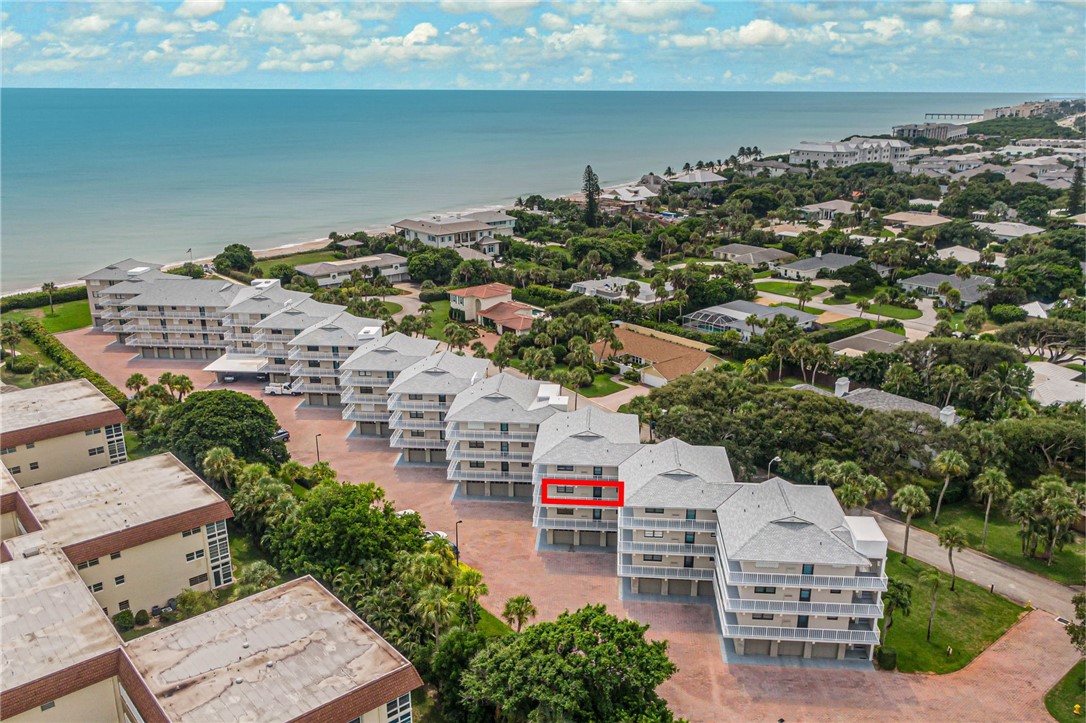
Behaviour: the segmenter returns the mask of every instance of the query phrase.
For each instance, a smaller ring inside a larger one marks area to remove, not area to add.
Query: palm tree
[[[130,375],[124,386],[135,394],[139,393],[141,389],[149,385],[149,381],[145,375],[137,372]]]
[[[758,359],[747,359],[744,363],[741,373],[742,378],[753,383],[768,383],[768,371],[763,363]]]
[[[1056,547],[1062,548],[1067,531],[1074,522],[1079,518],[1081,508],[1067,495],[1057,495],[1046,498],[1042,503],[1042,507],[1046,521],[1051,527],[1046,544],[1045,556],[1047,565],[1051,566]]]
[[[53,302],[53,295],[57,290],[57,285],[53,282],[45,282],[42,286],[42,292],[47,293],[50,309],[50,316],[55,316],[55,312]]]
[[[594,380],[594,375],[587,367],[579,366],[569,371],[569,379],[570,387],[575,393],[578,388],[591,385]]]
[[[986,548],[986,542],[990,511],[994,501],[1005,499],[1012,494],[1013,488],[1005,473],[997,468],[990,467],[985,469],[973,480],[973,487],[977,494],[986,499],[984,521],[981,546]]]
[[[35,386],[40,386],[57,383],[71,379],[71,375],[63,369],[55,365],[44,366],[40,365],[32,372],[31,379]]]
[[[183,397],[187,394],[192,392],[194,387],[190,378],[185,375],[174,375],[172,378],[172,384],[173,388],[178,394],[178,402],[182,401]]]
[[[595,364],[595,357],[590,345],[583,337],[573,337],[570,341],[569,352],[564,359],[571,368],[578,367],[592,368]]]
[[[441,630],[449,625],[453,620],[455,615],[452,597],[448,589],[438,584],[431,584],[423,589],[412,607],[412,611],[420,620],[424,624],[433,626],[433,630],[435,642],[440,640]]]
[[[18,323],[13,321],[5,321],[0,328],[0,343],[8,347],[10,356],[14,357],[16,353],[15,348],[22,339],[22,330]]]
[[[907,583],[890,578],[887,582],[887,590],[882,597],[884,608],[884,617],[885,623],[880,635],[880,646],[884,643],[887,633],[893,623],[893,614],[898,611],[908,617],[911,613],[911,600],[912,586]]]
[[[778,363],[778,380],[783,377],[783,365],[785,358],[790,355],[790,343],[787,339],[781,338],[777,338],[772,342],[771,349],[772,354],[777,357]]]
[[[946,490],[952,477],[959,477],[968,474],[969,466],[963,455],[955,450],[944,450],[938,454],[932,462],[932,470],[944,478],[944,482],[939,494],[933,518],[933,524],[938,524],[942,504]]]
[[[467,327],[455,322],[449,322],[443,329],[449,349],[455,348],[458,351],[468,345],[476,336],[475,332]]]
[[[871,301],[864,299],[862,299],[856,303],[856,308],[860,311],[859,318],[862,319],[864,313],[868,311],[871,307]]]
[[[934,568],[930,568],[923,570],[920,574],[919,579],[921,583],[931,586],[931,602],[927,632],[927,641],[930,642],[937,602],[937,594],[941,578],[940,572]]]
[[[912,519],[914,515],[927,513],[930,509],[930,499],[925,491],[917,485],[910,484],[904,486],[897,491],[890,505],[905,515],[905,533],[902,562],[908,563],[908,545]]]
[[[461,571],[457,577],[453,587],[453,591],[463,596],[468,604],[469,616],[473,630],[476,630],[475,609],[478,599],[490,593],[481,573],[477,570],[468,568]]]
[[[948,549],[948,560],[952,573],[951,591],[955,590],[956,578],[956,571],[953,559],[953,553],[964,549],[967,540],[965,531],[960,527],[956,525],[951,525],[939,531],[938,540],[940,546]]]
[[[424,585],[445,585],[450,581],[453,571],[447,560],[440,555],[429,552],[422,552],[411,557],[407,567],[410,575]]]
[[[236,594],[239,599],[270,588],[277,584],[279,580],[279,573],[277,569],[265,561],[257,560],[248,565],[244,566],[239,573],[236,580],[238,584]]]
[[[172,394],[173,390],[173,374],[169,372],[163,372],[158,379],[158,384],[162,385],[164,388]]]
[[[526,622],[537,615],[538,611],[528,595],[518,595],[508,599],[505,603],[502,614],[502,617],[509,626],[515,626],[516,633],[520,633],[523,626]]]
[[[489,352],[484,344],[480,341],[476,341],[471,346],[474,358],[484,359],[489,357]]]
[[[201,461],[202,468],[206,477],[216,482],[220,482],[227,488],[231,488],[231,479],[237,471],[238,461],[232,450],[228,447],[220,446],[209,449],[204,455]]]
[[[802,311],[807,303],[816,295],[814,285],[809,281],[803,281],[794,288],[794,295],[797,300],[800,312]]]

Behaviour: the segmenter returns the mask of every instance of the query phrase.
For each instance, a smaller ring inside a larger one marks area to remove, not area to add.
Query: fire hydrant
[[[1082,715],[1082,705],[1080,704],[1075,704],[1074,707],[1074,714],[1076,717]]]

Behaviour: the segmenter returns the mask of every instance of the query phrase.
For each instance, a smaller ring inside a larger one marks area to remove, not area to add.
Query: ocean
[[[758,146],[764,153],[785,152],[794,142],[836,140],[854,133],[887,134],[893,124],[923,121],[925,112],[972,112],[1040,97],[1044,94],[935,94],[913,93],[363,91],[4,89],[0,96],[0,288],[5,291],[71,281],[110,262],[128,257],[161,263],[212,255],[231,242],[266,248],[324,238],[329,232],[379,228],[413,214],[495,206],[535,192],[549,197],[578,190],[585,164],[591,164],[605,186],[687,163],[729,157],[741,146]]]

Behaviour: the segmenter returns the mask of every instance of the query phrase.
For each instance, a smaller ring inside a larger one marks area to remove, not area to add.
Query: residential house
[[[627,289],[630,284],[637,284],[638,292],[631,300],[635,303],[642,306],[652,305],[664,301],[672,295],[674,290],[669,281],[665,286],[665,296],[662,298],[658,296],[651,284],[622,277],[609,277],[601,279],[592,279],[576,282],[570,287],[569,291],[589,296],[595,296],[611,303],[619,303],[624,299],[630,299]]]
[[[995,222],[997,223],[977,222],[973,222],[972,225],[977,228],[988,231],[1001,243],[1028,235],[1035,235],[1045,232],[1043,228],[1027,224],[1007,221]]]
[[[124,412],[86,379],[78,379],[27,389],[0,393],[0,459],[22,488],[127,462],[127,454],[123,430],[126,419]]]
[[[795,255],[778,249],[766,248],[739,243],[733,243],[714,248],[712,252],[715,258],[742,264],[754,268],[765,266],[773,267],[777,264],[795,259]]]
[[[355,422],[355,432],[359,434],[389,436],[388,388],[403,370],[436,352],[441,342],[426,338],[416,338],[395,332],[389,335],[363,342],[340,366],[339,386],[342,391],[341,402],[346,405],[342,414],[343,420]]]
[[[826,253],[816,252],[816,256],[802,259],[786,264],[777,266],[777,271],[782,277],[797,280],[812,280],[817,278],[821,275],[828,275],[864,260],[860,257],[836,253]],[[889,271],[887,267],[872,263],[872,268],[885,278]]]
[[[478,312],[478,318],[484,326],[491,327],[500,335],[511,333],[520,336],[527,334],[530,330],[535,319],[544,316],[544,310],[534,306],[516,301],[507,301],[498,303],[484,310]]]
[[[484,237],[491,237],[495,234],[512,235],[515,230],[515,219],[500,211],[482,211],[473,213],[463,213],[442,215],[438,214],[428,216],[424,218],[405,219],[391,225],[393,229],[400,233],[408,240],[416,240],[428,246],[439,248],[451,248],[479,243]]]
[[[775,317],[782,316],[794,319],[801,330],[811,330],[817,322],[818,316],[784,306],[769,306],[743,300],[736,300],[696,311],[683,317],[683,328],[704,332],[719,333],[734,331],[742,335],[744,341],[749,341],[751,337],[759,334],[758,327],[766,325]]]
[[[898,284],[906,291],[918,291],[927,296],[935,297],[939,295],[939,287],[944,283],[948,283],[961,294],[961,306],[966,306],[981,302],[987,295],[995,282],[991,277],[974,275],[966,279],[959,279],[956,275],[933,273],[925,273],[917,276],[899,279]]]
[[[290,370],[292,390],[301,391],[307,404],[318,406],[334,406],[342,404],[340,396],[342,390],[339,383],[341,363],[351,356],[359,346],[383,335],[384,322],[380,320],[358,317],[345,312],[338,312],[305,329],[288,342],[287,360],[292,363]]]
[[[87,291],[93,326],[99,330],[106,324],[109,317],[102,315],[108,311],[102,304],[100,292],[120,283],[134,279],[151,280],[165,278],[171,275],[161,271],[162,265],[127,258],[86,275],[79,279],[86,282]]]
[[[896,411],[922,413],[932,417],[949,427],[961,421],[954,407],[949,406],[942,408],[881,390],[863,387],[851,391],[851,381],[846,377],[841,377],[836,380],[833,395],[857,406],[878,411]],[[797,390],[812,392],[828,396],[832,393],[820,388],[805,383],[791,387]]]
[[[614,321],[616,338],[622,343],[622,349],[618,351],[611,349],[605,340],[591,345],[598,362],[614,359],[622,373],[635,368],[640,374],[641,382],[651,387],[659,387],[683,375],[714,368],[723,360],[709,352],[711,346],[644,327]]]
[[[392,284],[410,281],[406,257],[393,254],[377,254],[377,255],[299,265],[295,269],[298,274],[315,279],[320,287],[338,286],[349,279],[353,271],[362,271],[365,276],[369,277],[376,273],[385,278]]]
[[[952,219],[939,216],[933,213],[921,213],[908,211],[884,215],[883,220],[888,226],[905,230],[916,228],[932,228],[951,223]]]
[[[1081,380],[1084,375],[1079,371],[1045,361],[1030,361],[1025,364],[1033,371],[1033,378],[1030,387],[1031,398],[1042,406],[1061,405],[1077,402],[1086,404],[1086,385]]]
[[[480,311],[486,310],[499,303],[512,301],[512,295],[513,287],[499,283],[489,283],[481,285],[449,290],[450,308],[450,318],[459,321],[476,322]]]
[[[844,200],[836,199],[828,201],[806,205],[798,208],[799,214],[807,221],[831,220],[839,214],[850,215],[855,213],[854,207],[857,205],[853,202]]]
[[[639,211],[645,211],[648,207],[650,200],[659,195],[640,185],[627,185],[602,190],[599,197],[601,205],[618,209],[624,211],[632,210]]]
[[[802,174],[806,173],[806,169],[802,168],[798,168],[787,163],[779,161],[756,161],[744,164],[743,174],[748,176],[755,177],[763,176],[774,177],[778,177],[790,173],[797,173]]]
[[[1052,308],[1053,304],[1048,304],[1038,301],[1031,301],[1018,307],[1026,311],[1028,317],[1042,319],[1048,319],[1048,311]]]
[[[532,471],[533,452],[540,425],[557,413],[568,411],[570,397],[562,395],[558,384],[520,378],[504,372],[477,382],[458,394],[450,404],[445,418],[446,456],[449,461],[447,472],[448,480],[458,482],[462,494],[530,498],[533,492]]]
[[[882,353],[891,353],[907,341],[906,336],[883,329],[872,329],[826,344],[838,356],[856,357],[861,356],[870,351]]]
[[[691,170],[676,176],[670,179],[672,183],[691,184],[706,187],[724,185],[726,178],[707,170]]]
[[[401,371],[388,387],[387,408],[391,412],[387,426],[391,429],[390,447],[400,450],[399,462],[437,464],[446,462],[445,416],[457,395],[487,377],[490,366],[489,360],[457,355],[448,350],[424,358]]]
[[[961,264],[976,265],[980,263],[980,251],[958,245],[940,249],[935,253],[940,260],[954,260]],[[1004,254],[996,254],[992,262],[996,266],[1001,267],[1005,266],[1006,258]]]

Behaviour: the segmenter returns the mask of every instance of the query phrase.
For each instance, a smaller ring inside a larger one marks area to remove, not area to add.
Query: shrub
[[[25,337],[29,339],[51,360],[74,377],[87,379],[113,402],[123,409],[127,402],[127,396],[96,371],[92,369],[60,342],[36,319],[29,318],[20,321],[20,327]]]
[[[576,295],[576,297],[546,307],[547,313],[554,317],[563,316],[572,313],[582,316],[596,316],[599,312],[599,304],[596,298],[580,295]]]
[[[49,295],[43,292],[37,291],[13,295],[0,298],[0,312],[5,312],[17,309],[41,308],[49,305]],[[87,298],[87,290],[85,285],[59,288],[52,294],[53,304],[79,300]]]
[[[611,363],[607,363],[602,365],[601,369],[603,373],[610,375],[615,375],[619,373],[619,368],[617,364]]]
[[[550,347],[550,350],[554,356],[554,359],[559,363],[563,363],[569,352],[567,346],[560,344],[556,344]]]
[[[182,266],[172,269],[167,272],[171,274],[187,276],[194,279],[200,279],[205,277],[205,272],[201,266],[192,262],[185,262]]]
[[[122,633],[131,630],[135,626],[135,622],[133,614],[130,610],[125,610],[116,614],[111,618],[117,630]]]
[[[897,657],[896,650],[892,648],[881,647],[877,649],[876,658],[880,669],[885,670],[894,670],[897,665]]]
[[[990,317],[995,323],[1003,324],[1017,322],[1025,320],[1027,316],[1027,312],[1017,306],[1008,304],[999,304],[991,308],[989,312]]]
[[[832,295],[835,300],[844,300],[849,292],[849,287],[843,284],[839,284],[833,286],[830,290]]]
[[[21,355],[7,360],[6,365],[9,371],[18,374],[28,374],[33,372],[37,368],[38,363],[34,358],[27,355]]]
[[[512,296],[514,300],[542,307],[547,307],[581,296],[572,292],[563,291],[547,286],[533,284],[523,289],[513,289]]]
[[[623,374],[623,378],[627,381],[633,383],[640,383],[641,378],[638,370],[634,369],[630,369]]]
[[[824,329],[810,333],[807,338],[813,344],[830,343],[871,329],[874,323],[869,319],[850,318],[837,323],[834,327]]]
[[[438,301],[448,300],[449,296],[448,290],[443,288],[434,288],[430,289],[425,289],[420,291],[419,296],[420,301],[424,303],[430,303]]]
[[[150,621],[150,617],[148,611],[143,608],[136,613],[134,617],[134,621],[136,625],[147,625]]]

